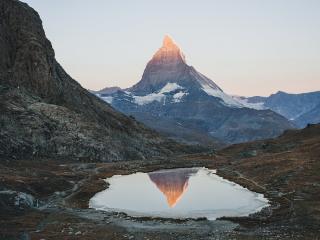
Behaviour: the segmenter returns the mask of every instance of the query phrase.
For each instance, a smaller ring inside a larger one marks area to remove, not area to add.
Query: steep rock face
[[[272,137],[279,135],[282,131],[292,126],[285,118],[269,110],[260,111],[247,108],[247,104],[238,100],[227,94],[211,80],[186,63],[185,57],[181,50],[173,40],[169,37],[165,36],[162,47],[156,52],[145,68],[142,78],[137,84],[130,88],[110,94],[97,95],[104,100],[110,103],[117,109],[129,115],[133,116],[147,125],[159,131],[176,140],[194,144],[211,144],[216,145],[220,142],[229,143],[234,143]]]
[[[169,36],[165,36],[163,42],[163,46],[155,53],[153,57],[149,62],[143,74],[141,81],[135,85],[129,90],[139,95],[143,95],[151,93],[158,89],[162,87],[168,82],[173,79],[180,78],[183,73],[187,70],[187,68],[183,54],[180,49],[172,40]]]
[[[172,154],[171,148],[180,147],[166,140],[134,120],[116,111],[106,103],[84,89],[65,72],[55,59],[53,48],[45,35],[39,15],[32,9],[28,5],[15,0],[0,0],[0,113],[0,156],[8,158],[26,158],[38,156],[72,158],[109,161],[128,159],[141,159],[153,156]]]
[[[214,89],[222,91],[214,82],[199,73],[192,67],[187,65],[185,57],[183,53],[176,43],[167,35],[164,38],[162,47],[156,52],[152,58],[148,63],[145,69],[141,80],[135,85],[127,90],[137,95],[146,95],[154,92],[164,87],[168,83],[175,83],[184,87],[197,89],[202,87],[202,85],[208,85]]]

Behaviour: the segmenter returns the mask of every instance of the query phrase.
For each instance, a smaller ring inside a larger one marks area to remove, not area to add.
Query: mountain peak
[[[168,35],[165,35],[163,41],[163,46],[161,47],[169,48],[173,47],[177,47],[176,43],[174,42],[172,38]]]
[[[221,94],[222,90],[211,80],[198,72],[191,66],[187,65],[184,55],[179,47],[169,35],[165,35],[163,39],[163,44],[157,51],[147,65],[145,69],[141,80],[127,91],[132,92],[138,95],[143,95],[158,92],[168,84],[176,83],[177,85],[186,89],[197,89],[205,92],[210,95],[214,95]]]
[[[163,43],[161,47],[155,54],[153,58],[153,59],[158,60],[160,59],[160,62],[169,64],[176,63],[185,63],[185,57],[178,45],[175,42],[169,35],[165,35],[163,41]]]

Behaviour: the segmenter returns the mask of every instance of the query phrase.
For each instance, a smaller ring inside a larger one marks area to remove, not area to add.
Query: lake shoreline
[[[160,236],[165,237],[170,235],[177,236],[187,229],[195,228],[194,232],[189,232],[188,239],[197,239],[201,236],[212,233],[215,228],[215,236],[219,236],[223,239],[227,239],[231,236],[235,237],[250,234],[258,235],[265,234],[261,227],[266,225],[271,230],[266,234],[281,234],[286,226],[278,226],[274,219],[270,216],[276,212],[280,213],[275,219],[285,219],[288,205],[284,197],[278,197],[249,179],[245,179],[237,172],[229,168],[230,164],[229,160],[225,157],[205,155],[187,155],[172,159],[160,159],[147,162],[136,161],[112,163],[78,163],[58,164],[50,160],[42,160],[44,164],[35,166],[28,161],[17,161],[16,163],[21,169],[29,166],[35,172],[41,173],[47,180],[43,182],[38,182],[38,197],[41,201],[40,208],[32,208],[1,214],[6,232],[1,232],[2,236],[9,236],[28,228],[28,235],[35,239],[48,236],[65,236],[65,231],[60,232],[68,226],[75,226],[71,229],[76,229],[79,224],[83,226],[81,231],[71,231],[71,235],[80,232],[88,237],[85,239],[95,239],[101,234],[120,234],[118,239],[124,239],[123,236],[129,232],[139,231],[140,236],[153,236],[161,230]],[[217,169],[217,173],[224,178],[237,183],[255,192],[263,193],[270,201],[272,206],[248,217],[221,218],[217,221],[208,221],[204,219],[183,221],[168,219],[170,220],[148,218],[134,219],[124,214],[112,214],[88,209],[89,199],[98,192],[106,189],[107,185],[104,179],[113,175],[128,174],[140,171],[144,172],[181,167],[198,167],[203,166],[213,169]],[[11,179],[13,188],[22,190],[28,187],[28,178],[24,176],[26,180],[23,184],[19,183],[19,175],[25,175],[25,170],[17,173],[16,179]],[[52,193],[41,192],[41,188],[46,188],[48,183],[49,180]],[[74,182],[68,186],[60,183],[65,182]],[[57,192],[54,187],[64,188]],[[58,226],[53,226],[55,221],[59,222]],[[15,226],[20,226],[19,230]]]

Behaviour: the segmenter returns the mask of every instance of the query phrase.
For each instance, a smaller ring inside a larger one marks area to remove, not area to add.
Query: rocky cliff
[[[0,134],[0,158],[9,158],[57,157],[90,160],[113,161],[127,159],[142,159],[154,156],[171,154],[173,149],[179,151],[180,146],[166,140],[136,121],[116,111],[109,105],[84,89],[64,71],[55,58],[55,54],[50,42],[45,35],[39,15],[26,4],[16,0],[0,0],[0,7]]]

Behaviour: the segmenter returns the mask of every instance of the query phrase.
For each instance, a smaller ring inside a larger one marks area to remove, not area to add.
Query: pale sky
[[[314,0],[164,0],[158,1],[148,0],[23,0],[40,13],[47,36],[52,43],[58,60],[69,74],[85,88],[96,90],[109,86],[129,87],[140,80],[145,66],[162,43],[163,36],[168,33],[178,44],[186,56],[187,62],[219,85],[227,93],[250,96],[257,95],[268,95],[279,90],[296,93],[320,90],[320,0]]]

